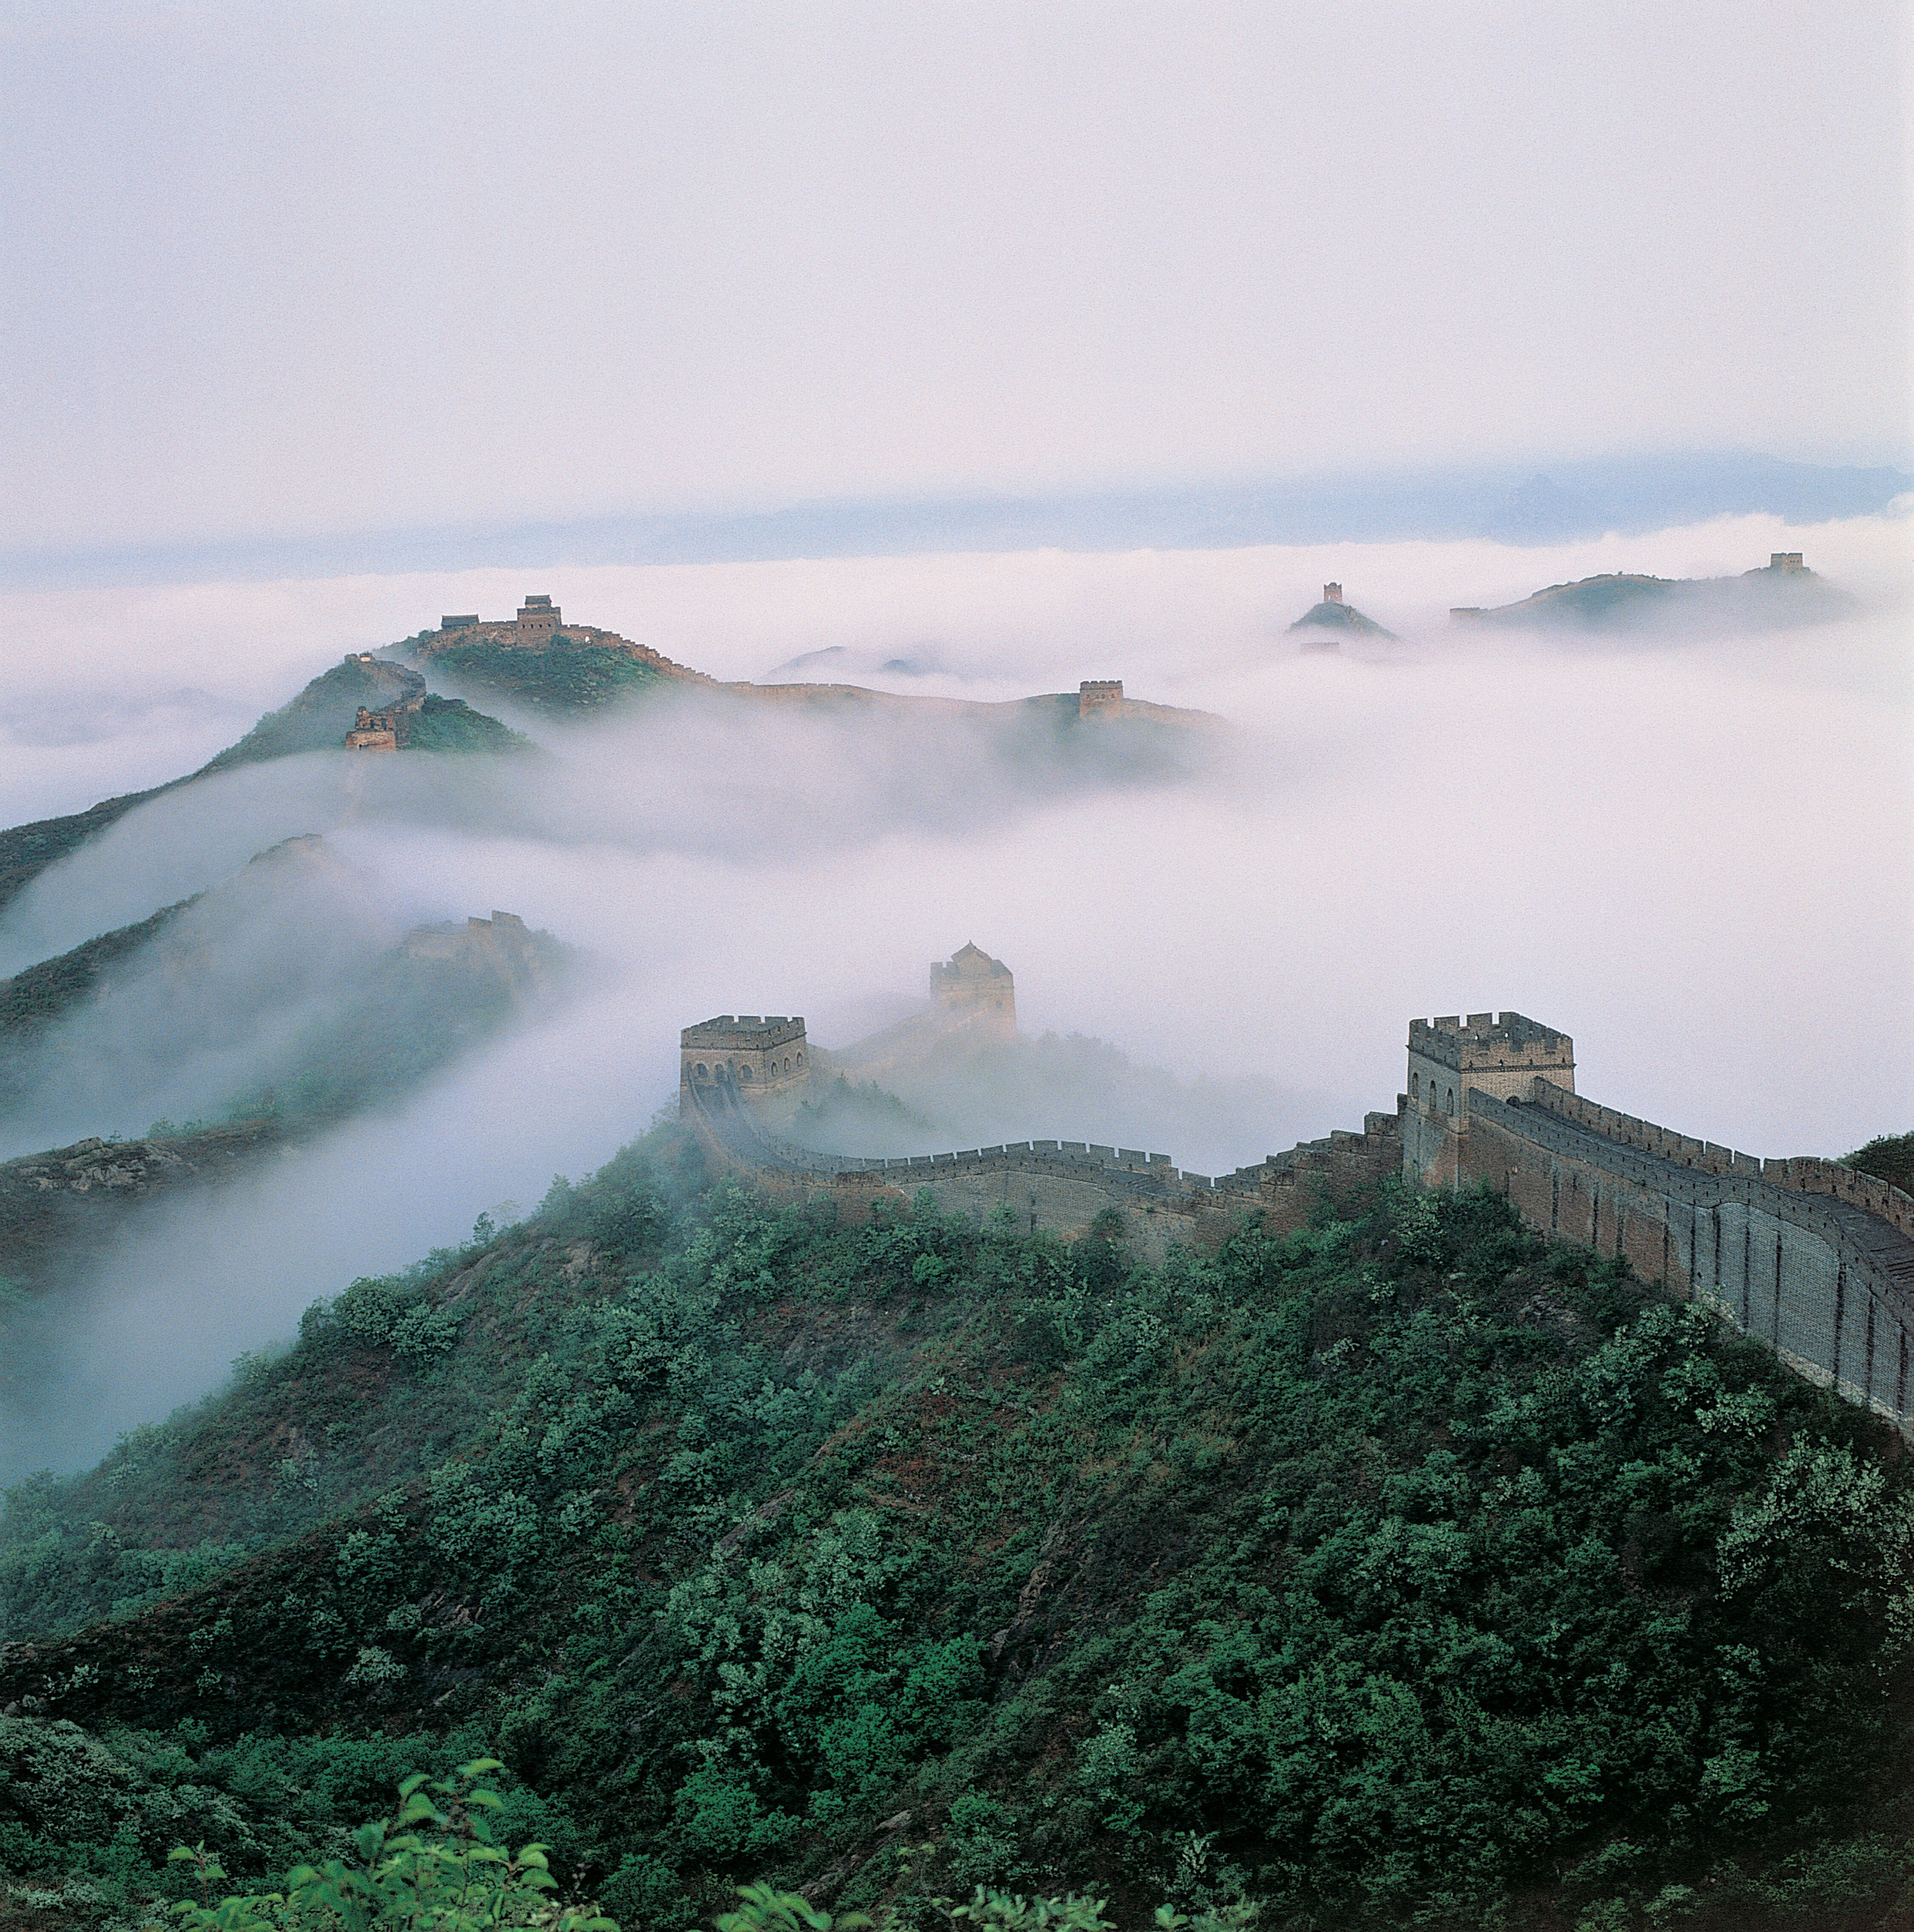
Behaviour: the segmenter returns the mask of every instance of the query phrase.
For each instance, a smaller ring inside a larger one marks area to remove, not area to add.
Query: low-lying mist
[[[1394,1105],[1410,1016],[1514,1006],[1576,1036],[1581,1088],[1615,1106],[1758,1153],[1837,1152],[1914,1124],[1910,712],[1905,520],[1873,519],[1804,530],[1751,518],[1552,550],[1428,544],[1095,556],[1051,554],[431,577],[10,600],[9,637],[66,637],[64,706],[171,678],[221,704],[274,705],[342,653],[411,634],[445,609],[504,613],[528,590],[702,670],[740,678],[841,646],[817,674],[904,692],[994,701],[1119,676],[1130,696],[1216,712],[1232,729],[1162,740],[1020,738],[970,718],[726,700],[660,704],[576,725],[467,694],[538,740],[542,757],[299,758],[228,774],[156,801],[40,878],[0,919],[0,972],[37,960],[226,878],[280,838],[321,832],[385,929],[502,907],[590,951],[599,967],[581,998],[219,1196],[182,1204],[119,1254],[43,1336],[52,1352],[33,1410],[0,1423],[0,1470],[84,1460],[123,1430],[210,1387],[232,1356],[286,1334],[310,1300],[464,1235],[476,1214],[598,1165],[673,1096],[679,1027],[718,1012],[801,1012],[823,1046],[846,1045],[922,994],[927,967],[970,939],[1012,966],[1028,1052],[991,1091],[902,1096],[926,1130],[920,1150],[1026,1135],[1145,1145],[1212,1174]],[[1446,614],[1605,570],[1722,575],[1791,549],[1862,600],[1852,621],[1760,635],[1630,637],[1625,644],[1464,629]],[[70,810],[166,772],[134,723],[118,726],[133,778],[100,785],[100,744],[40,742],[15,818]],[[1306,652],[1286,628],[1330,580],[1398,637]]]

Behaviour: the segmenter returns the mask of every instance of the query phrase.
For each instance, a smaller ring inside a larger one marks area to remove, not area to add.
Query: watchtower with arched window
[[[792,1085],[806,1077],[810,1069],[804,1018],[726,1015],[688,1027],[681,1030],[681,1088],[731,1089],[740,1098],[749,1098]]]
[[[1408,1101],[1413,1112],[1457,1119],[1467,1112],[1466,1095],[1473,1090],[1502,1099],[1526,1097],[1538,1074],[1571,1094],[1574,1090],[1573,1042],[1570,1037],[1514,1012],[1444,1016],[1411,1022],[1408,1044]]]

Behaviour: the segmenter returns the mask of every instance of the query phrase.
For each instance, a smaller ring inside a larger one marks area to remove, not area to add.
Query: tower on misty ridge
[[[995,1038],[1014,1039],[1016,1031],[1013,975],[1007,967],[968,942],[946,963],[933,964],[930,969],[929,983],[932,1022],[943,1028],[963,1028]]]

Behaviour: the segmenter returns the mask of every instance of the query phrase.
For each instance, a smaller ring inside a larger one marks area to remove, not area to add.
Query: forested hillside
[[[562,1887],[633,1927],[683,1925],[755,1875],[805,1887],[821,1904],[943,1923],[930,1900],[986,1883],[1030,1892],[1093,1888],[1121,1924],[1246,1898],[1266,1927],[1874,1927],[1908,1922],[1907,1674],[1914,1517],[1898,1437],[1714,1323],[1583,1251],[1545,1249],[1493,1197],[1381,1194],[1364,1217],[1273,1240],[1250,1225],[1214,1256],[1139,1268],[1102,1232],[1068,1244],[940,1217],[930,1202],[850,1230],[707,1190],[665,1131],[512,1227],[313,1308],[285,1354],[245,1364],[224,1396],[130,1438],[91,1474],[14,1491],[0,1543],[0,1856],[25,1923],[139,1922],[140,1900],[188,1884],[167,1850],[201,1838],[249,1882],[340,1845],[404,1774],[496,1752],[506,1762],[501,1838],[544,1840]]]

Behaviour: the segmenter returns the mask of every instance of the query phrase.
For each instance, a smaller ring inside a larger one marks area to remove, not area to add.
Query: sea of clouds
[[[509,762],[305,758],[230,773],[137,810],[0,914],[0,974],[227,880],[277,839],[322,832],[370,932],[507,908],[588,954],[581,992],[424,1087],[142,1232],[50,1329],[40,1388],[0,1417],[0,1474],[88,1460],[126,1428],[214,1386],[233,1355],[284,1337],[311,1299],[464,1236],[476,1214],[596,1167],[673,1096],[679,1027],[716,1012],[802,1012],[823,1045],[848,1042],[921,994],[927,964],[971,939],[1014,968],[1022,1029],[1109,1042],[1072,1064],[1106,1074],[1005,1094],[1003,1132],[1147,1144],[1211,1173],[1394,1106],[1411,1016],[1512,1006],[1574,1035],[1580,1088],[1609,1104],[1759,1154],[1836,1153],[1914,1124],[1914,783],[1908,521],[1890,517],[1804,528],[1750,517],[1548,549],[1430,542],[1112,554],[1042,553],[355,578],[0,596],[0,662],[8,680],[0,820],[63,814],[193,769],[345,652],[386,645],[458,610],[506,616],[528,591],[721,678],[818,676],[904,693],[993,701],[1120,677],[1130,696],[1214,712],[1228,724],[1186,754],[1133,762],[1027,758],[965,720],[668,702],[587,725],[564,724],[470,694],[536,739],[546,755]],[[1851,620],[1764,634],[1580,638],[1465,628],[1447,614],[1606,570],[1731,575],[1790,549],[1858,598]],[[181,996],[171,1020],[238,1081],[247,1038],[229,967]],[[1330,580],[1396,636],[1306,652],[1286,628]],[[8,1121],[0,1154],[27,1152],[76,1125],[70,1109]],[[138,1133],[152,1096],[130,1086],[86,1130]],[[320,914],[286,905],[274,958]]]

